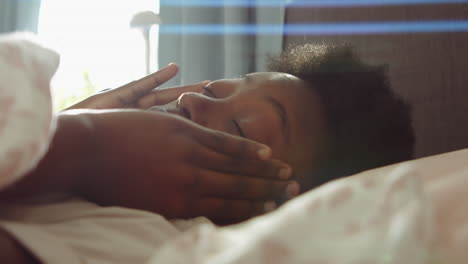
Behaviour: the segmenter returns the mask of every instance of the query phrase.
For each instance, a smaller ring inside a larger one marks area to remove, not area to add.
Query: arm
[[[66,111],[59,115],[58,127],[49,152],[36,168],[11,188],[0,193],[0,199],[9,199],[25,197],[35,194],[72,191],[90,200],[102,205],[114,205],[156,212],[168,218],[182,218],[205,216],[215,221],[243,220],[264,212],[264,203],[283,196],[289,184],[298,184],[279,177],[279,171],[288,166],[282,162],[271,159],[271,150],[265,146],[247,139],[204,128],[190,121],[174,115],[136,110],[119,110],[89,111],[79,113]]]
[[[4,230],[0,229],[0,258],[2,261],[2,263],[17,264],[39,264],[39,261],[35,258],[32,255]]]
[[[37,194],[55,192],[67,192],[77,183],[77,179],[88,173],[93,152],[90,131],[90,124],[85,115],[73,114],[58,115],[56,132],[52,141],[48,152],[35,169],[30,172],[16,183],[1,191],[0,192],[0,200],[5,200],[31,196]]]
[[[91,173],[92,166],[88,163],[94,161],[91,157],[95,152],[91,149],[94,145],[91,141],[90,131],[91,126],[90,121],[85,115],[77,115],[63,114],[58,116],[58,126],[52,142],[49,151],[36,168],[19,182],[5,190],[0,191],[0,200],[19,198],[41,193],[70,191],[71,187],[77,184],[77,180],[87,173]],[[177,98],[184,92],[194,92],[201,91],[202,87],[206,82],[171,89],[153,90],[157,87],[172,78],[178,71],[177,65],[171,64],[161,70],[136,81],[127,84],[121,87],[97,94],[69,108],[70,109],[101,109],[139,107],[145,109],[156,104],[165,104]],[[151,105],[140,105],[139,99],[144,99]]]

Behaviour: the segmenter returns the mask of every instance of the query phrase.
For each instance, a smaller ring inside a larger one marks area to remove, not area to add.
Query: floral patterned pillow
[[[423,195],[420,181],[410,166],[401,166],[388,171],[384,176],[378,171],[370,171],[362,175],[341,179],[309,192],[289,202],[274,212],[228,228],[220,228],[206,224],[198,227],[164,246],[155,256],[152,263],[263,263],[267,264],[282,263],[339,264],[418,263],[424,263],[431,234],[431,226],[430,207]]]
[[[33,168],[45,153],[54,130],[54,124],[50,91],[50,80],[58,66],[59,56],[54,52],[37,44],[33,36],[24,34],[0,35],[0,169],[0,189],[13,182]]]
[[[300,196],[292,200],[273,212],[234,226],[221,228],[210,224],[202,224],[155,250],[153,258],[149,263],[232,263],[349,264],[436,264],[440,263],[465,264],[468,259],[468,191],[468,149],[457,151],[406,162],[372,170],[334,181]]]

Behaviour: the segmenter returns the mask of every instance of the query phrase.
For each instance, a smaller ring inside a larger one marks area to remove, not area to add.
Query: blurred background
[[[129,25],[133,15],[142,10],[151,10],[158,13],[159,4],[157,0],[124,0],[120,1],[104,0],[95,1],[91,0],[74,1],[60,0],[0,0],[1,5],[0,12],[1,19],[0,28],[3,32],[10,31],[35,31],[48,44],[60,52],[61,56],[60,68],[53,80],[53,85],[56,109],[62,109],[102,89],[119,86],[144,75],[145,73],[144,41],[138,29],[132,29]],[[157,56],[150,60],[155,63],[152,68],[156,68]],[[157,37],[158,33],[150,35]],[[157,42],[157,38],[152,41]],[[154,52],[154,57],[158,54]]]
[[[165,86],[191,83],[204,80],[238,76],[250,72],[264,70],[264,64],[268,55],[278,53],[289,45],[327,41],[332,42],[351,42],[366,62],[378,64],[388,63],[392,88],[413,106],[413,117],[417,140],[416,158],[468,147],[468,0],[462,0],[118,0],[84,0],[80,1],[56,0],[0,0],[0,32],[25,31],[37,32],[42,38],[61,53],[61,65],[53,81],[55,108],[59,110],[102,89],[118,87],[172,62],[181,64],[180,74]]]

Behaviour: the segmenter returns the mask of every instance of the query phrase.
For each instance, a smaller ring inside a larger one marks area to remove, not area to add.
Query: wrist
[[[92,184],[92,180],[97,173],[98,169],[98,159],[99,155],[97,149],[97,145],[96,126],[94,121],[92,112],[86,111],[73,110],[69,111],[63,112],[61,118],[63,118],[64,122],[68,122],[73,129],[73,138],[69,139],[71,143],[70,149],[73,153],[73,160],[70,165],[70,168],[67,170],[69,174],[68,191],[75,193],[84,197],[88,189]],[[74,140],[79,137],[79,140]]]
[[[61,162],[52,170],[56,177],[52,182],[59,183],[55,185],[61,189],[55,191],[64,192],[76,192],[79,188],[92,172],[93,168],[94,152],[94,137],[93,133],[94,129],[92,122],[87,114],[76,111],[64,111],[58,117],[58,123],[59,125],[57,133],[51,146],[51,154],[58,156],[52,159]]]
[[[72,192],[82,181],[82,177],[89,173],[92,166],[90,163],[93,159],[93,142],[92,127],[86,117],[79,114],[74,114],[65,112],[57,116],[57,127],[54,135],[47,152],[35,168],[21,178],[18,182],[6,189],[0,192],[0,200],[8,200],[21,198],[50,193],[63,193]]]

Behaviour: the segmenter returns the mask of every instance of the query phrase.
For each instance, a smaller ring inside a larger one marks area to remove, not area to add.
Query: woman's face
[[[185,93],[175,102],[166,107],[169,112],[176,113],[202,126],[244,137],[269,145],[272,149],[274,157],[289,163],[293,168],[297,172],[314,165],[312,161],[317,160],[317,149],[324,132],[325,122],[318,96],[312,91],[306,88],[300,78],[284,73],[253,73],[239,79],[226,79],[214,81],[207,85],[202,93]]]

